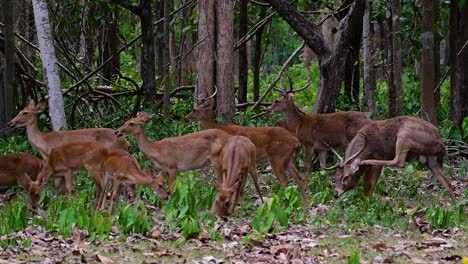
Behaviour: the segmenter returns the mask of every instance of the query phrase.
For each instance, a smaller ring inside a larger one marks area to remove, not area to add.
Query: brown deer
[[[281,113],[286,117],[275,125],[280,126],[285,126],[298,137],[299,140],[304,147],[304,162],[306,175],[310,175],[312,168],[312,164],[314,153],[318,153],[319,162],[322,168],[326,167],[327,154],[331,147],[337,149],[345,148],[354,137],[359,129],[371,121],[364,113],[354,111],[323,114],[306,114],[298,109],[294,102],[294,93],[298,91],[289,90],[291,91],[280,90],[281,94],[269,108],[269,112],[274,113]]]
[[[248,137],[256,147],[256,153],[257,161],[263,161],[267,160],[270,164],[276,177],[283,188],[287,185],[287,179],[285,173],[286,168],[297,183],[304,198],[306,198],[307,182],[303,180],[295,164],[294,159],[295,153],[300,147],[300,142],[292,133],[285,129],[280,127],[245,127],[237,125],[220,125],[215,122],[212,111],[213,102],[212,98],[216,95],[217,90],[210,96],[202,99],[196,98],[198,101],[194,107],[193,111],[186,116],[186,120],[191,121],[200,121],[203,129],[220,129],[232,135],[238,135]]]
[[[362,174],[364,178],[364,184],[365,194],[370,197],[373,194],[377,180],[381,172],[383,166],[402,167],[406,161],[418,160],[426,165],[432,173],[446,189],[454,201],[456,200],[453,190],[449,181],[443,172],[443,160],[446,153],[446,149],[440,136],[438,128],[426,121],[415,117],[406,116],[402,116],[380,121],[372,121],[360,130],[348,146],[345,153],[345,161],[339,157],[340,162],[328,169],[332,169],[339,166],[335,175],[336,187],[333,195],[337,197],[343,193],[353,188],[357,183]]]
[[[129,119],[119,128],[114,133],[120,137],[134,135],[140,150],[145,156],[153,162],[156,167],[162,170],[161,174],[168,175],[170,190],[173,190],[175,180],[178,172],[192,170],[200,168],[204,166],[210,161],[213,166],[219,181],[221,175],[219,161],[219,155],[225,143],[230,136],[229,134],[221,130],[215,129],[206,130],[177,137],[165,138],[158,141],[150,141],[144,133],[144,125],[151,121],[152,115],[145,113],[140,113],[134,118]]]
[[[9,186],[7,187],[19,185],[23,187],[27,191],[34,191],[34,187],[27,182],[28,174],[35,180],[44,165],[44,161],[30,154],[26,153],[17,153],[15,154],[0,155],[0,186],[4,187]],[[38,194],[35,196],[31,196],[31,205],[33,209],[37,207],[39,198]]]
[[[51,151],[55,148],[65,143],[70,143],[75,141],[88,140],[94,140],[107,145],[119,144],[121,149],[129,149],[130,145],[125,139],[118,139],[114,133],[113,129],[107,128],[102,128],[84,129],[65,131],[54,131],[46,133],[40,131],[38,127],[38,116],[45,108],[45,104],[40,102],[37,106],[32,99],[27,106],[16,115],[9,123],[9,127],[26,127],[27,136],[30,143],[40,154],[45,159],[47,159]],[[66,186],[72,183],[62,183],[61,178],[57,178],[56,182],[56,186]]]
[[[220,155],[220,160],[222,171],[222,181],[216,184],[218,191],[215,201],[218,216],[222,217],[226,217],[232,214],[239,199],[243,197],[244,190],[248,173],[252,177],[252,181],[261,200],[263,200],[258,182],[256,167],[256,147],[248,138],[241,136],[232,136],[224,146]]]
[[[67,196],[71,195],[71,178],[75,171],[79,169],[87,169],[93,177],[96,185],[96,208],[101,208],[105,201],[105,189],[109,178],[118,179],[123,178],[120,181],[131,184],[141,184],[150,186],[163,198],[167,198],[167,193],[164,186],[164,182],[162,178],[150,178],[147,173],[143,172],[134,157],[124,150],[118,148],[121,146],[114,147],[110,147],[95,141],[75,141],[77,142],[67,143],[53,149],[50,153],[49,158],[38,176],[35,182],[28,178],[24,179],[29,185],[34,187],[30,194],[33,196],[39,195],[42,186],[52,177],[64,177],[68,179],[64,181],[70,184],[66,186]],[[113,187],[119,186],[119,180],[117,180]],[[121,165],[115,162],[117,156]],[[134,179],[132,181],[127,179]]]

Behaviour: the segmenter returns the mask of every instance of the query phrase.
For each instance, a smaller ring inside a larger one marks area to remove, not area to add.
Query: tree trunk
[[[461,53],[457,57],[457,61],[458,75],[457,79],[459,83],[461,99],[461,113],[460,128],[464,118],[468,117],[468,46],[464,46],[468,40],[468,19],[466,19],[468,16],[468,4],[465,4],[465,6],[459,9],[459,24],[458,43],[458,47],[457,52]]]
[[[449,60],[451,72],[450,73],[450,120],[460,127],[463,119],[462,110],[461,85],[461,79],[459,66],[458,64],[459,60],[457,56],[458,50],[459,34],[459,17],[458,0],[450,0],[450,10],[449,43],[450,46],[449,51],[450,56]]]
[[[141,0],[141,10],[140,14],[142,35],[142,42],[141,65],[141,75],[143,83],[143,89],[145,93],[145,99],[146,103],[152,104],[156,101],[155,78],[155,64],[154,41],[153,34],[154,30],[151,0]]]
[[[238,48],[239,62],[239,73],[238,78],[239,82],[238,95],[238,99],[239,103],[243,103],[247,102],[247,96],[248,74],[248,65],[247,50],[247,46],[245,42]],[[239,23],[239,39],[246,35],[248,31],[248,0],[241,0],[239,10],[240,14]]]
[[[432,0],[423,0],[423,32],[421,36],[422,52],[422,61],[421,106],[421,117],[426,120],[434,124],[437,123],[435,110],[434,97],[435,82],[434,61],[434,5]]]
[[[368,1],[366,5],[366,11],[363,20],[363,68],[364,88],[367,107],[371,115],[371,119],[378,119],[379,115],[377,106],[376,101],[375,88],[376,90],[376,78],[374,66],[374,61],[373,56],[375,56],[375,48],[373,40],[373,27],[370,16],[372,12],[372,2]]]
[[[441,59],[440,52],[440,42],[438,38],[434,36],[434,62],[435,82],[436,86],[439,83],[440,79],[440,63]],[[437,31],[441,28],[440,21],[440,0],[436,0],[435,2],[434,0],[434,10],[435,14],[434,18],[435,22],[435,36],[437,36]],[[440,102],[440,88],[434,91],[434,97],[435,111],[437,114],[437,110]]]
[[[262,37],[264,29],[264,25],[260,28],[259,28],[255,35],[255,46],[254,50],[253,67],[253,94],[254,96],[253,101],[257,102],[259,100],[260,94],[260,71],[262,56]],[[266,8],[262,8],[260,12],[260,16],[259,20],[261,20],[266,17],[266,13],[267,9]]]
[[[6,126],[15,113],[15,39],[14,31],[15,25],[15,1],[3,1],[4,36],[5,40],[4,50],[5,60],[5,66],[0,74],[3,74],[3,81],[0,85],[0,89],[2,90],[0,106],[0,136],[8,136],[7,130],[3,130]]]
[[[301,15],[285,0],[269,0],[269,2],[280,15],[304,40],[317,56],[321,72],[320,86],[314,108],[314,113],[321,113],[334,112],[336,107],[336,101],[344,76],[344,66],[353,42],[360,35],[355,33],[362,27],[362,20],[364,13],[366,0],[356,0],[349,9],[348,13],[339,23],[335,37],[335,42],[332,49],[328,48],[325,43],[322,33],[317,25],[307,20]]]
[[[117,54],[120,45],[119,36],[118,37],[119,31],[118,10],[114,10],[114,11],[109,8],[104,18],[102,24],[102,36],[103,42],[100,49],[102,53],[101,63],[107,60],[110,56],[114,56],[111,62],[105,65],[102,70],[102,74],[105,79],[111,80],[113,75],[118,73],[120,69],[120,54]],[[103,82],[108,84],[108,82]]]
[[[198,3],[198,41],[201,42],[198,47],[197,70],[198,83],[197,84],[197,97],[204,97],[213,94],[215,64],[215,54],[214,56],[216,39],[215,30],[215,1],[209,0],[200,0]]]
[[[394,89],[392,95],[392,99],[395,103],[395,106],[394,110],[391,114],[392,117],[402,115],[402,103],[403,99],[402,82],[402,67],[401,48],[401,44],[400,29],[401,31],[400,23],[401,9],[400,0],[392,0],[392,50],[392,64],[393,81]]]
[[[166,117],[169,117],[170,113],[170,80],[169,71],[170,63],[169,48],[169,44],[170,17],[169,0],[164,0],[164,21],[163,25],[164,29],[164,36],[163,67],[163,77],[164,89],[163,108],[163,112]]]
[[[38,37],[39,47],[41,56],[42,64],[45,72],[44,77],[47,85],[49,98],[48,100],[49,106],[49,113],[51,118],[53,130],[58,130],[63,127],[66,127],[66,122],[64,110],[64,106],[59,75],[55,53],[53,39],[46,0],[32,0],[36,27]]]
[[[164,74],[164,69],[163,71],[164,65],[163,61],[164,47],[164,23],[160,23],[156,26],[155,31],[156,29],[155,38],[155,56],[157,65],[156,66],[156,71],[158,76],[163,76]],[[155,14],[156,14],[155,20],[158,20],[164,18],[164,0],[156,0],[156,10]]]
[[[218,88],[217,101],[217,107],[218,115],[223,116],[225,121],[231,123],[235,113],[234,86],[233,64],[234,38],[234,29],[233,25],[234,19],[234,14],[233,10],[234,4],[233,0],[221,0],[216,2],[217,33],[216,60],[216,83]]]

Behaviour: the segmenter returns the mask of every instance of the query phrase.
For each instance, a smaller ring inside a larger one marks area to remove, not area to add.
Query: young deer
[[[353,188],[357,183],[362,174],[364,178],[364,184],[365,194],[370,197],[373,194],[376,183],[383,166],[402,167],[406,161],[418,160],[426,165],[432,173],[447,190],[454,201],[456,200],[453,190],[449,181],[443,172],[443,160],[446,153],[445,147],[439,133],[438,128],[428,122],[418,118],[407,116],[403,116],[381,121],[373,121],[362,128],[348,146],[345,153],[345,161],[339,156],[340,162],[331,168],[339,167],[335,175],[336,187],[333,195],[337,197],[343,193]]]
[[[0,186],[14,186],[19,185],[23,187],[26,191],[35,193],[34,187],[27,180],[30,175],[34,181],[44,165],[44,161],[30,154],[26,153],[18,153],[14,154],[0,155]],[[33,209],[37,207],[39,196],[37,195],[30,195],[31,205]]]
[[[51,151],[55,148],[65,143],[69,143],[77,141],[88,140],[92,140],[97,141],[106,145],[112,145],[117,144],[123,149],[129,149],[130,145],[125,139],[118,139],[114,133],[113,129],[105,128],[82,129],[66,131],[54,131],[46,133],[40,131],[38,127],[38,117],[45,107],[44,103],[35,104],[35,103],[32,99],[27,106],[16,115],[9,123],[9,127],[26,127],[27,136],[30,143],[41,155],[43,159],[47,159]],[[71,183],[65,183],[65,185],[61,182],[61,178],[57,178],[56,182],[56,186],[66,186]]]
[[[167,195],[162,178],[150,178],[147,173],[142,171],[137,161],[127,152],[117,147],[110,147],[95,141],[78,141],[65,144],[53,149],[45,165],[37,177],[36,182],[26,179],[29,185],[34,187],[31,195],[39,195],[42,186],[48,181],[50,177],[66,177],[66,183],[70,184],[66,186],[67,196],[71,196],[71,188],[72,176],[77,169],[87,169],[93,177],[96,185],[96,208],[102,208],[105,202],[105,191],[108,180],[112,178],[116,181],[113,188],[118,188],[120,181],[132,184],[141,184],[151,186],[160,195],[165,199]]]
[[[224,146],[220,155],[220,160],[222,171],[222,181],[217,183],[218,194],[215,200],[217,213],[220,217],[226,217],[232,214],[239,198],[243,197],[245,185],[248,173],[251,177],[257,192],[263,203],[263,200],[258,183],[256,168],[256,150],[255,146],[248,138],[241,136],[232,136]]]
[[[150,141],[145,134],[143,126],[151,120],[152,115],[145,113],[141,113],[136,117],[130,119],[114,132],[120,137],[134,135],[140,150],[145,156],[153,162],[156,167],[162,170],[160,174],[168,174],[170,190],[173,190],[175,180],[178,172],[197,169],[203,167],[206,163],[211,162],[215,170],[218,179],[219,181],[221,173],[218,158],[222,148],[230,135],[221,130],[215,129],[211,129],[182,136],[177,137],[165,138],[158,141]]]
[[[319,162],[322,168],[326,167],[327,154],[330,148],[345,148],[354,137],[359,129],[371,121],[364,113],[351,111],[352,112],[343,112],[324,114],[306,114],[299,110],[294,102],[294,91],[289,91],[281,90],[281,96],[267,109],[272,113],[282,113],[285,118],[283,122],[278,122],[278,125],[285,126],[297,136],[304,148],[304,162],[306,175],[310,175],[312,168],[312,162],[314,153],[318,153]]]
[[[215,122],[212,112],[213,101],[212,99],[216,93],[215,91],[210,97],[202,99],[197,99],[197,103],[194,107],[193,111],[186,116],[186,120],[191,121],[200,121],[202,125],[203,129],[220,129],[232,135],[238,135],[248,137],[256,147],[256,153],[257,161],[263,161],[267,160],[270,164],[273,170],[274,174],[278,179],[281,186],[284,187],[287,185],[287,179],[285,173],[286,168],[297,183],[304,198],[306,198],[307,182],[303,180],[295,164],[294,157],[296,152],[300,147],[300,142],[292,133],[285,129],[280,127],[246,127],[235,125],[220,125]]]

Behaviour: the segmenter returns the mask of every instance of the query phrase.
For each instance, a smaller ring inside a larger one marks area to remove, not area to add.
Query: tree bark
[[[426,120],[434,124],[437,123],[435,110],[434,97],[435,82],[434,51],[434,5],[432,0],[423,0],[423,32],[421,36],[422,50],[422,62],[421,107],[421,117]]]
[[[259,100],[260,96],[260,71],[262,56],[262,37],[264,29],[264,25],[258,29],[258,30],[255,35],[255,45],[254,49],[253,68],[253,94],[254,96],[253,101],[257,102]],[[266,8],[262,8],[260,12],[260,20],[264,19],[266,17],[266,13],[267,9]]]
[[[169,0],[164,0],[164,21],[163,25],[164,29],[164,36],[163,67],[163,81],[164,85],[163,106],[163,112],[166,117],[169,117],[170,113],[170,80],[169,71],[170,63],[169,48],[169,44],[170,17]]]
[[[371,115],[371,119],[378,119],[379,115],[377,106],[376,101],[375,91],[376,85],[376,75],[374,67],[375,63],[373,58],[375,54],[375,48],[373,40],[373,27],[370,16],[372,12],[372,2],[368,1],[366,5],[366,10],[363,20],[363,67],[364,89],[367,107]]]
[[[63,127],[66,127],[66,122],[64,110],[64,106],[59,75],[55,53],[53,39],[46,0],[32,0],[35,20],[42,63],[45,72],[44,77],[48,90],[49,100],[48,98],[49,108],[49,113],[51,118],[53,130],[58,130]]]
[[[2,129],[8,126],[6,125],[15,114],[15,54],[15,37],[14,33],[15,23],[15,1],[3,1],[3,8],[4,32],[5,44],[4,46],[5,66],[1,72],[3,81],[0,85],[0,89],[2,90],[0,106],[0,127],[1,131],[0,136],[8,136],[7,130]]]
[[[100,49],[102,53],[102,58],[100,64],[107,60],[113,55],[112,61],[104,66],[102,70],[102,76],[107,79],[111,81],[113,75],[118,73],[120,70],[120,56],[117,52],[120,47],[119,34],[118,10],[112,11],[109,7],[105,16],[102,22],[102,38],[103,42]]]
[[[317,56],[321,72],[320,86],[314,108],[314,113],[321,113],[334,112],[336,107],[336,101],[344,76],[344,67],[346,59],[350,51],[352,41],[358,37],[356,33],[362,26],[362,20],[364,13],[366,0],[356,0],[349,10],[348,14],[340,21],[335,38],[335,42],[331,50],[326,45],[322,34],[318,26],[306,19],[296,11],[287,1],[281,0],[270,0],[268,1],[281,16],[304,40]]]
[[[247,96],[248,74],[248,65],[247,50],[247,46],[245,42],[238,48],[239,62],[239,72],[238,79],[239,83],[238,94],[238,102],[243,103],[247,102]],[[241,0],[239,10],[240,14],[239,21],[239,39],[243,37],[248,31],[248,0]]]
[[[462,110],[461,83],[460,80],[461,80],[460,71],[458,63],[458,57],[457,57],[459,37],[458,35],[459,31],[459,17],[458,0],[450,0],[450,7],[449,46],[450,44],[449,53],[449,60],[451,72],[450,73],[450,120],[460,127],[463,119]]]
[[[198,3],[198,41],[202,42],[198,45],[197,74],[198,79],[197,86],[197,98],[205,97],[213,93],[214,83],[215,59],[214,53],[216,48],[215,44],[216,39],[215,28],[215,1],[209,0],[200,0]]]
[[[463,8],[459,8],[459,20],[458,47],[457,52],[461,53],[457,57],[457,67],[458,69],[457,80],[459,83],[461,99],[461,118],[459,123],[460,128],[464,118],[468,117],[468,46],[464,46],[468,40],[468,19],[466,19],[468,16],[468,3]]]
[[[435,82],[436,86],[439,83],[440,79],[440,63],[441,59],[440,52],[440,42],[438,38],[437,37],[437,33],[440,29],[441,27],[440,22],[440,0],[435,0],[434,3],[434,10],[435,14],[434,16],[435,24],[435,28],[434,33],[435,31],[434,44],[434,62]],[[440,102],[440,89],[438,89],[434,91],[434,99],[435,111],[437,114],[437,110]]]
[[[218,88],[217,101],[217,107],[218,115],[223,116],[226,122],[231,123],[233,119],[235,112],[234,87],[233,62],[234,42],[234,29],[233,25],[234,21],[234,14],[233,10],[234,4],[233,0],[220,0],[216,2],[217,33],[216,60],[216,83]]]
[[[390,116],[393,117],[402,115],[402,103],[403,99],[402,84],[402,69],[401,46],[401,38],[400,36],[401,32],[400,21],[401,9],[400,0],[392,0],[392,33],[391,37],[392,41],[392,63],[393,85],[393,89],[390,90],[389,96],[391,101],[394,101],[394,108],[390,108]]]

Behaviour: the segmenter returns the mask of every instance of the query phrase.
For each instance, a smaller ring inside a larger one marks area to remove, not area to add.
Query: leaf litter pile
[[[115,225],[105,240],[92,239],[88,231],[73,225],[70,237],[50,233],[40,225],[32,225],[31,218],[27,228],[0,237],[0,263],[167,263],[341,263],[468,263],[467,219],[463,219],[459,225],[444,228],[436,227],[429,215],[435,216],[436,220],[444,223],[445,215],[438,216],[439,211],[429,208],[434,201],[414,202],[411,196],[403,211],[394,209],[393,213],[401,216],[408,223],[405,228],[377,223],[369,224],[347,224],[346,220],[348,204],[334,200],[305,209],[306,219],[300,223],[290,223],[287,228],[281,227],[277,222],[264,234],[252,230],[252,218],[255,213],[242,217],[237,214],[226,222],[217,219],[212,227],[200,220],[200,230],[196,236],[183,237],[182,233],[168,226],[160,209],[150,205],[146,205],[152,220],[150,231],[139,234],[125,234]],[[466,206],[466,194],[467,184],[465,175],[456,175],[451,177],[452,183],[464,202],[462,209]],[[424,179],[417,188],[419,196],[438,188],[429,175],[423,175]],[[375,198],[380,203],[386,203],[393,198],[383,197]],[[395,181],[399,181],[400,171],[391,174]],[[362,219],[369,208],[360,208]],[[332,214],[336,208],[341,208],[339,214]],[[436,199],[448,200],[447,196]],[[6,207],[0,202],[0,208]],[[215,239],[213,233],[219,234]],[[462,211],[462,217],[467,215]],[[362,196],[362,192],[356,195]]]

